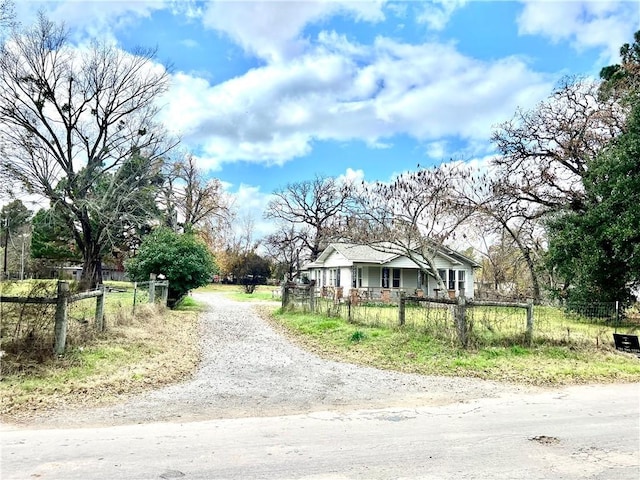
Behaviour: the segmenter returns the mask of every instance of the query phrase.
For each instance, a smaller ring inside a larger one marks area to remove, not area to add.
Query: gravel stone
[[[65,426],[110,425],[167,421],[181,422],[205,419],[281,415],[330,410],[437,405],[512,394],[532,389],[471,378],[441,377],[406,374],[326,360],[306,351],[272,328],[257,312],[254,305],[230,300],[220,293],[193,294],[197,300],[208,304],[208,311],[201,315],[202,360],[195,374],[184,382],[140,395],[113,406],[70,412],[57,412],[37,423],[43,426]]]

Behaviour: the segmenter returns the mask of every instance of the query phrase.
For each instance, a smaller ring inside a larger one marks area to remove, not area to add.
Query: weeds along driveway
[[[257,416],[283,415],[313,411],[361,408],[403,407],[433,405],[465,401],[477,398],[502,396],[532,389],[467,378],[433,377],[398,373],[326,360],[304,350],[276,331],[257,312],[252,304],[233,301],[218,293],[194,294],[196,300],[208,304],[208,311],[201,316],[202,361],[194,376],[181,383],[135,397],[115,406],[57,414],[37,421],[39,425],[61,426],[103,425],[163,421],[182,421]]]

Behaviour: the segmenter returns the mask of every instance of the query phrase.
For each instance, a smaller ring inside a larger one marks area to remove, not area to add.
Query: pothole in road
[[[542,435],[538,435],[540,436],[536,436],[529,438],[530,441],[534,441],[545,445],[554,445],[560,443],[560,441],[557,437]]]
[[[182,472],[177,470],[169,470],[160,475],[161,480],[162,479],[166,479],[165,480],[171,479],[175,479],[184,477],[186,475]]]

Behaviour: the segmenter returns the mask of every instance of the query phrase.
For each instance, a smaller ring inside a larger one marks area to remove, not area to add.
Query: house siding
[[[463,292],[466,297],[473,298],[473,291],[474,273],[472,267],[457,262],[453,262],[446,258],[437,257],[435,263],[438,270],[446,270],[446,278],[443,279],[448,290],[451,289],[449,273],[452,269],[454,272],[454,290],[456,295],[460,295]],[[429,294],[434,294],[437,287],[437,284],[435,278],[429,278]],[[460,272],[464,272],[464,282],[460,281],[461,276]]]
[[[409,269],[416,268],[416,264],[410,259],[406,257],[399,257],[383,264],[384,267],[393,268]]]
[[[339,287],[340,286],[347,288],[351,288],[352,282],[353,273],[352,272],[352,268],[342,268],[341,270],[340,283]]]
[[[343,267],[343,266],[351,264],[351,262],[345,258],[342,254],[334,251],[327,259],[324,263],[324,266],[327,268]]]

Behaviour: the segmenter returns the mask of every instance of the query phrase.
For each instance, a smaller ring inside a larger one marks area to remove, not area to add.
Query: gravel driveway
[[[232,301],[220,293],[194,294],[196,299],[209,305],[208,311],[202,315],[202,362],[194,376],[185,382],[141,395],[115,406],[56,414],[37,423],[43,426],[77,426],[196,420],[256,416],[282,415],[323,410],[433,405],[466,401],[476,398],[509,395],[525,389],[481,380],[464,378],[434,377],[399,373],[325,360],[304,350],[276,331],[259,316],[252,304]]]

